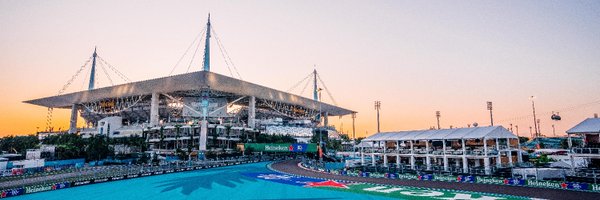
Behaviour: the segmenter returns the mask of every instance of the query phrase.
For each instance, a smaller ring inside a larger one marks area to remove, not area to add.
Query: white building
[[[577,158],[583,158],[589,161],[589,167],[600,167],[600,119],[596,114],[594,118],[589,118],[583,121],[572,128],[566,131],[569,137],[569,147],[571,150],[570,156],[573,158],[570,160],[574,160]],[[575,146],[572,144],[571,137],[574,135],[580,136],[584,138],[584,143],[580,146]],[[576,163],[572,163],[572,166],[577,167]]]
[[[492,165],[496,167],[511,166],[516,162],[522,162],[520,147],[517,136],[501,126],[492,126],[490,127],[479,127],[450,129],[406,131],[378,133],[363,139],[363,143],[372,142],[372,147],[365,145],[361,146],[361,161],[364,165],[365,156],[371,157],[371,165],[376,166],[378,161],[382,161],[382,166],[389,166],[392,162],[399,167],[402,165],[406,165],[413,169],[424,166],[426,170],[431,170],[435,168],[445,171],[450,171],[468,173],[470,169],[476,170],[480,170],[486,174],[491,174],[492,170]]]

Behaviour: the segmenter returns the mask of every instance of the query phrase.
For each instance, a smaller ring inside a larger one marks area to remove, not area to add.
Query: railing
[[[144,164],[101,166],[95,167],[73,168],[69,170],[52,173],[44,173],[16,176],[15,179],[2,179],[0,182],[0,191],[7,189],[20,187],[23,188],[28,186],[45,185],[53,183],[57,183],[90,180],[125,176],[135,174],[151,173],[169,171],[177,171],[200,168],[208,166],[223,166],[253,162],[282,160],[288,157],[282,156],[272,156],[264,155],[262,156],[244,156],[224,158],[217,160],[210,159],[203,161],[191,161],[193,162],[183,161],[166,163],[159,165],[148,165]]]
[[[573,152],[579,154],[600,154],[600,148],[572,148]]]

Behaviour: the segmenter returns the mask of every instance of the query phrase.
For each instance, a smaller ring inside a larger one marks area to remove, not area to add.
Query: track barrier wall
[[[348,170],[344,169],[340,170],[330,170],[318,167],[306,165],[302,163],[303,167],[316,171],[333,174],[346,176],[365,177],[377,178],[398,179],[428,181],[434,181],[457,182],[483,184],[489,184],[504,185],[528,187],[532,187],[569,190],[593,192],[600,192],[600,184],[584,183],[574,182],[556,181],[531,180],[516,178],[503,178],[482,176],[462,175],[455,176],[451,175],[418,174],[387,173],[365,172],[358,170]]]

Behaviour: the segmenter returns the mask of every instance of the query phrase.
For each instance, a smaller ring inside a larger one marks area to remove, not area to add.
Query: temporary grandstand
[[[295,124],[299,120],[305,122],[302,126],[292,130],[293,134],[304,136],[311,134],[311,130],[317,126],[328,127],[328,117],[349,115],[355,113],[354,111],[321,101],[317,95],[317,74],[314,70],[314,99],[309,98],[263,86],[239,79],[210,72],[210,50],[211,24],[209,18],[206,28],[206,40],[204,53],[203,70],[194,72],[100,88],[94,88],[95,71],[97,59],[102,60],[95,51],[91,59],[90,85],[88,90],[24,101],[27,103],[47,107],[50,114],[53,109],[71,109],[69,133],[78,133],[86,137],[97,135],[106,135],[110,137],[126,137],[132,135],[145,135],[153,148],[162,153],[171,154],[176,149],[185,149],[191,145],[196,150],[230,150],[236,147],[234,143],[241,140],[252,141],[261,132],[273,133],[273,129],[267,128],[274,119],[278,119],[281,125]],[[76,127],[79,114],[85,121],[87,127]]]
[[[423,170],[432,170],[437,169],[441,171],[464,173],[472,173],[475,169],[487,174],[491,174],[493,166],[497,167],[512,166],[514,162],[522,162],[520,147],[517,136],[501,126],[491,126],[489,127],[480,127],[449,129],[390,132],[377,133],[362,140],[363,143],[372,143],[372,145],[361,144],[361,163],[365,164],[365,156],[371,156],[371,166],[377,166],[379,162],[386,167],[395,162],[396,167],[408,166],[412,169],[423,168]]]
[[[589,167],[593,167],[597,168],[600,167],[600,119],[595,114],[594,118],[590,118],[586,119],[580,123],[570,129],[566,131],[569,137],[568,144],[571,151],[571,157],[580,157],[585,159],[589,161],[590,165]],[[574,136],[579,136],[583,137],[584,142],[580,145],[573,145],[572,138]],[[573,163],[572,166],[576,166]]]

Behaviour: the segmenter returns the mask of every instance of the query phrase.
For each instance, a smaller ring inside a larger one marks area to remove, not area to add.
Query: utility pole
[[[535,137],[540,137],[542,135],[541,132],[540,121],[542,120],[538,119],[537,120],[537,136]]]
[[[518,125],[515,125],[517,137],[519,137],[519,132]]]
[[[555,125],[553,124],[552,123],[553,136],[556,137],[555,129]]]
[[[532,129],[531,125],[530,127],[529,125],[530,135],[533,140],[534,137]]]
[[[440,119],[441,115],[440,111],[436,111],[437,124],[437,128],[439,131],[440,127]]]
[[[493,102],[489,101],[487,103],[487,110],[489,110],[490,114],[491,126],[494,126],[493,118],[492,109],[492,103]]]
[[[535,96],[531,96],[530,99],[532,103],[532,107],[534,120],[535,133],[535,137],[537,137],[539,133],[538,130],[538,126],[537,128],[538,124],[537,124],[538,122],[536,117],[535,108],[535,104],[534,102]]]
[[[380,130],[380,118],[379,111],[381,106],[381,102],[379,101],[375,101],[375,109],[377,112],[377,131],[379,134]]]

